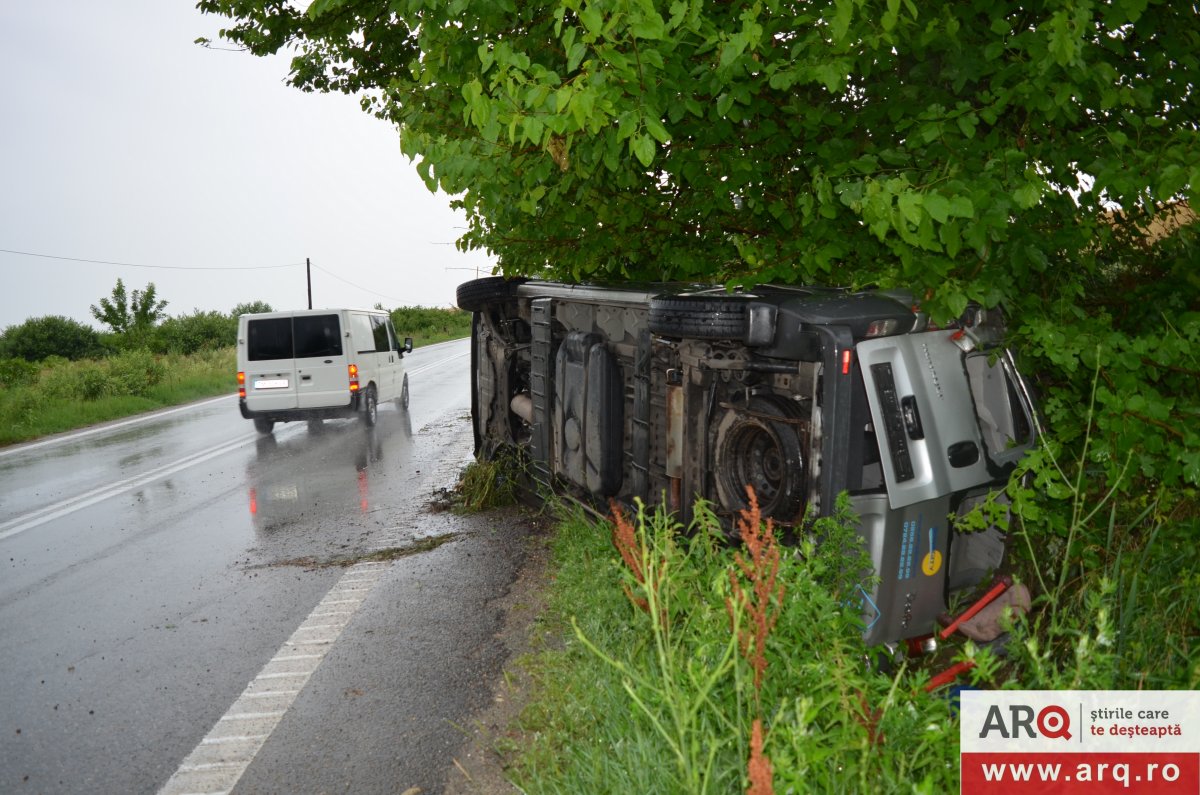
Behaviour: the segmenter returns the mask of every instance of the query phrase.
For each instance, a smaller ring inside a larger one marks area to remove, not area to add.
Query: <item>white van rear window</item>
[[[292,358],[292,318],[270,318],[249,321],[247,347],[249,361],[266,361]]]
[[[342,355],[342,342],[338,315],[296,316],[293,321],[295,358],[306,358],[336,356]]]
[[[248,326],[247,354],[250,361],[262,361],[329,356],[338,356],[342,354],[342,344],[339,321],[336,314],[287,318],[269,318],[250,320]]]

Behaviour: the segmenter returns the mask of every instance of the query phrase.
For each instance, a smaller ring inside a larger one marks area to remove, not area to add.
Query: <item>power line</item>
[[[298,267],[304,263],[292,263],[281,265],[242,266],[185,266],[153,265],[61,256],[0,248],[0,252],[5,253],[39,258],[126,267],[175,270],[252,270],[275,269]]]
[[[372,295],[402,304],[404,299],[401,299],[383,294],[362,286],[349,281],[334,273],[313,263],[312,268],[319,270],[328,275],[342,282]]]

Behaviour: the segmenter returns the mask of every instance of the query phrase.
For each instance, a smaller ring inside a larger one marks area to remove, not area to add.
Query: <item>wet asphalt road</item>
[[[501,615],[490,603],[504,593],[523,557],[523,529],[494,528],[427,509],[433,490],[451,486],[470,455],[468,345],[463,341],[419,349],[407,358],[413,404],[408,414],[388,405],[373,432],[352,421],[278,425],[271,437],[259,437],[237,411],[235,398],[224,398],[0,453],[0,793],[145,793],[186,791],[196,783],[179,776],[211,776],[203,791],[223,791],[234,767],[221,727],[240,726],[247,692],[259,698],[270,724],[240,752],[253,760],[236,772],[236,793],[439,792],[463,736],[458,727],[490,699],[487,686],[503,659],[493,636]],[[356,589],[335,639],[300,648],[294,639],[323,620],[334,586]],[[446,541],[417,554],[365,564],[369,579],[341,586],[350,569],[326,564],[410,546],[420,538]],[[309,664],[316,667],[283,697],[251,691],[278,676],[270,666]],[[193,764],[206,748],[223,752],[215,761]]]

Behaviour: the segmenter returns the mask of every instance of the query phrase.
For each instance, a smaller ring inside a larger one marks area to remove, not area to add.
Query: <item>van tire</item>
[[[456,302],[460,309],[473,312],[480,311],[490,305],[507,301],[515,297],[517,288],[525,279],[510,279],[500,276],[493,276],[476,279],[459,285],[456,291]]]
[[[254,427],[257,432],[264,435],[271,434],[274,425],[274,421],[269,419],[255,417],[253,420]]]
[[[377,423],[378,409],[377,398],[374,387],[372,386],[365,391],[363,398],[363,413],[362,418],[366,427],[375,427]]]
[[[749,302],[714,296],[700,295],[682,296],[658,296],[650,300],[648,319],[648,328],[654,334],[669,337],[694,339],[743,341],[746,333]]]
[[[735,512],[748,507],[746,486],[754,486],[760,510],[764,518],[770,517],[779,522],[793,524],[802,519],[806,493],[806,477],[801,428],[795,416],[782,401],[762,395],[750,397],[748,405],[729,406],[712,427],[712,469],[720,503],[727,510]]]
[[[410,400],[409,392],[408,376],[406,372],[403,379],[400,396],[395,399],[395,403],[398,408],[403,411],[408,409]]]

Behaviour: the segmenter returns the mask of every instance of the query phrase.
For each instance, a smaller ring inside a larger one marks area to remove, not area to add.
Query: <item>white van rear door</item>
[[[297,407],[302,409],[344,406],[350,403],[349,378],[344,340],[339,313],[298,315],[293,318],[295,364],[297,376]]]
[[[252,411],[269,411],[293,409],[297,407],[297,376],[292,352],[293,346],[292,318],[288,316],[253,318],[248,320],[246,328],[246,379],[245,384],[247,407]]]
[[[941,330],[862,341],[856,346],[876,435],[880,446],[882,467],[892,509],[933,499],[998,480],[1001,474],[989,464],[976,412],[963,350],[952,340],[953,331]]]

